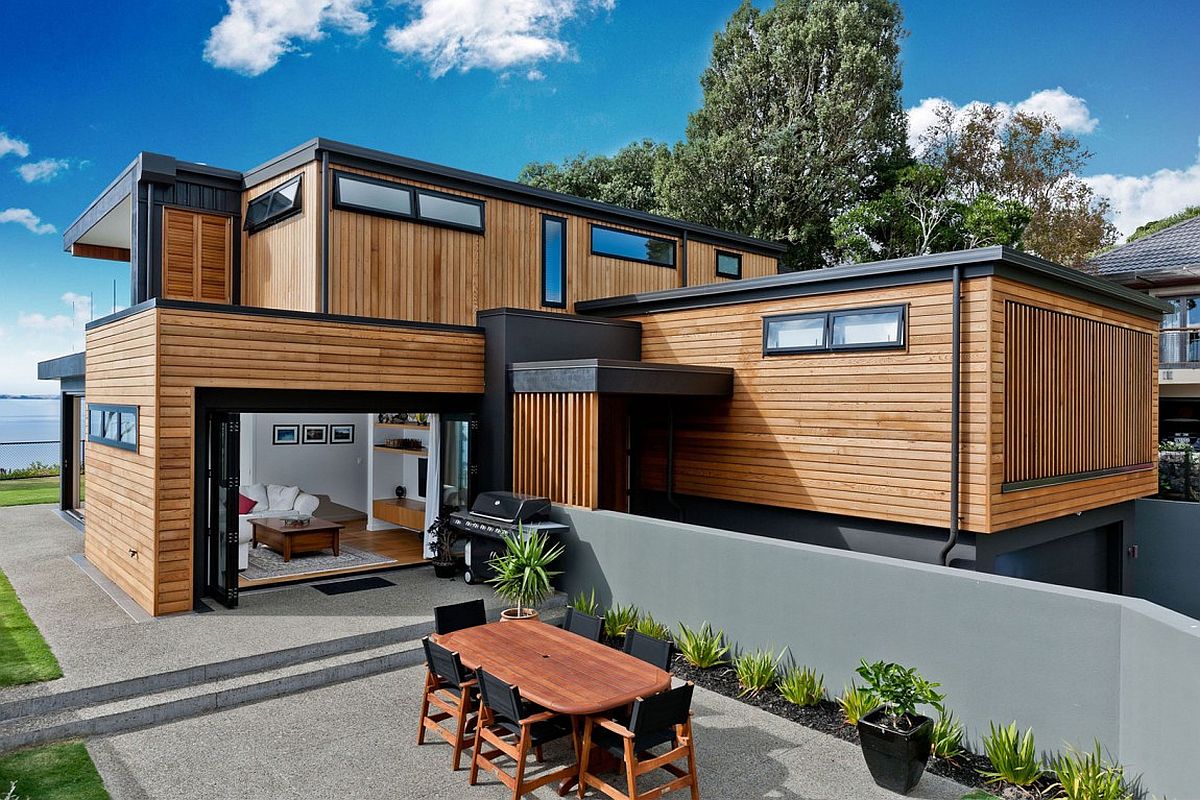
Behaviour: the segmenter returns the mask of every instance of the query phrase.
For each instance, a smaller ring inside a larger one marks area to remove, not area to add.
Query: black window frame
[[[426,188],[414,187],[415,191],[416,209],[416,220],[422,224],[480,234],[485,234],[486,212],[486,202],[483,200]],[[480,210],[479,217],[480,221],[478,227],[469,225],[450,222],[424,217],[421,210],[421,195],[428,195],[475,206]]]
[[[137,453],[140,423],[139,416],[139,407],[135,405],[126,405],[95,403],[88,403],[87,423],[88,427],[88,441]],[[97,433],[93,430],[92,415],[94,411],[105,413],[131,414],[133,418],[133,442],[126,442],[120,439],[111,439],[103,435],[103,432]]]
[[[674,239],[605,225],[597,223],[590,223],[589,234],[589,250],[591,255],[651,265],[656,267],[675,270],[678,263],[678,242]],[[594,232],[598,229],[666,243],[671,245],[671,264],[666,264],[651,260],[610,253],[596,250]]]
[[[246,220],[243,226],[243,230],[250,234],[258,232],[299,214],[303,212],[303,172],[248,201],[246,212]],[[258,222],[252,222],[250,210],[255,203],[266,202],[268,209],[268,215],[272,199],[284,189],[294,183],[297,185],[295,198],[290,208],[274,216],[270,216]]]
[[[567,256],[568,252],[567,245],[568,222],[567,218],[544,213],[541,216],[541,294],[542,306],[550,308],[567,308]],[[547,249],[546,226],[548,222],[560,223],[562,232],[560,245],[561,249],[561,269],[560,284],[562,301],[558,302],[547,301]]]
[[[336,169],[332,169],[334,191],[332,199],[332,208],[370,215],[483,235],[486,227],[486,201],[472,197],[446,192]],[[364,206],[341,200],[339,182],[342,177],[389,188],[406,191],[410,198],[410,215],[369,206]],[[450,222],[422,216],[420,199],[423,194],[478,207],[480,222],[478,226]]]
[[[714,256],[715,260],[714,268],[715,276],[728,279],[742,279],[742,254],[723,250],[717,249]],[[722,257],[732,258],[736,260],[736,272],[733,274],[722,272],[720,266]]]
[[[762,356],[780,356],[815,353],[855,352],[868,351],[904,349],[907,345],[907,315],[908,304],[888,304],[890,305],[840,309],[772,315],[763,317],[762,338]],[[839,317],[870,313],[893,313],[898,314],[897,341],[891,342],[856,344],[833,344],[834,320]],[[782,322],[800,319],[812,319],[824,317],[824,327],[823,344],[815,346],[805,347],[769,348],[768,343],[769,327],[772,322]]]

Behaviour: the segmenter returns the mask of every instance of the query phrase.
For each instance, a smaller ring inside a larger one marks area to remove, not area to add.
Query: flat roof
[[[950,280],[955,266],[961,267],[964,278],[992,275],[1008,278],[1154,319],[1171,308],[1158,299],[1102,278],[1062,266],[1008,247],[991,247],[789,273],[750,279],[583,301],[576,304],[576,313],[600,316],[625,316],[695,308],[704,308],[808,295],[891,287]]]
[[[564,392],[656,396],[728,397],[732,394],[733,370],[727,367],[698,366],[609,359],[574,359],[551,361],[514,363],[510,368],[512,390],[517,393],[560,393]]]

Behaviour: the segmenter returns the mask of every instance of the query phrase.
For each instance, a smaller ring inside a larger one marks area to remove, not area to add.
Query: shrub
[[[744,696],[755,697],[776,683],[778,665],[783,656],[783,652],[776,656],[772,650],[757,650],[737,655],[732,662]]]
[[[1053,787],[1064,800],[1129,800],[1134,796],[1126,785],[1123,767],[1106,762],[1102,756],[1100,743],[1096,741],[1093,753],[1084,753],[1071,749],[1053,760],[1050,767],[1058,781]]]
[[[1040,779],[1044,773],[1040,760],[1036,753],[1032,728],[1028,729],[1022,737],[1019,732],[1015,721],[1008,726],[997,728],[993,722],[989,724],[990,734],[983,738],[984,749],[993,766],[993,771],[980,773],[990,782],[1006,781],[1020,787],[1028,787]]]
[[[944,759],[952,759],[962,754],[962,740],[964,733],[962,724],[956,720],[953,712],[940,711],[933,728],[931,754],[936,757]]]
[[[571,607],[576,611],[594,616],[599,616],[600,607],[595,594],[594,587],[587,596],[581,592],[571,601]]]
[[[842,710],[847,725],[855,726],[860,719],[872,711],[880,705],[880,700],[869,691],[858,687],[852,682],[850,687],[844,687],[843,694],[837,701]]]
[[[869,664],[863,659],[856,672],[864,680],[867,690],[884,705],[890,727],[899,730],[906,730],[910,725],[912,718],[918,714],[918,707],[923,704],[938,706],[945,697],[934,690],[941,684],[931,682],[922,677],[915,669],[881,661]]]
[[[686,662],[697,668],[706,669],[725,663],[729,647],[724,642],[723,630],[713,631],[708,622],[704,622],[699,629],[692,630],[682,623],[679,624],[679,633],[676,639],[677,647]]]
[[[502,599],[515,604],[519,617],[527,608],[533,608],[553,594],[552,578],[560,573],[548,568],[566,549],[560,544],[551,545],[547,534],[538,532],[525,532],[520,526],[516,535],[505,536],[503,550],[488,561],[495,575],[487,580]]]
[[[823,699],[825,695],[823,676],[818,676],[815,671],[807,667],[792,667],[787,670],[779,681],[778,687],[781,694],[786,700],[798,706],[807,707],[815,705]]]
[[[653,616],[648,613],[643,615],[638,619],[634,629],[647,636],[657,639],[667,640],[671,638],[671,631],[667,626],[654,619]]]
[[[615,603],[604,615],[605,632],[608,637],[613,638],[624,636],[627,631],[636,625],[639,615],[639,610],[634,606],[622,606]]]

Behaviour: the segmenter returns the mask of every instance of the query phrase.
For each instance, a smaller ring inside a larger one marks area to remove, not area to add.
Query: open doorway
[[[62,395],[60,444],[61,448],[61,511],[82,522],[85,509],[85,452],[83,431],[86,429],[84,420],[85,406],[84,395],[65,391]]]

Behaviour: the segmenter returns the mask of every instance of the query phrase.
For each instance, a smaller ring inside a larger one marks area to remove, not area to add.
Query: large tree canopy
[[[659,211],[654,188],[656,166],[670,158],[670,150],[664,145],[645,139],[625,146],[613,156],[590,156],[584,152],[566,160],[560,165],[548,162],[535,162],[525,165],[518,176],[520,182],[537,187],[587,198],[645,212]]]

